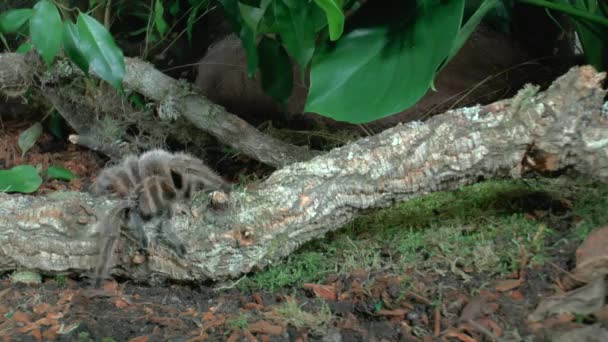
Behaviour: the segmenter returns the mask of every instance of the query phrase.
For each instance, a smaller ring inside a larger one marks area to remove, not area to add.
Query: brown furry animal
[[[119,237],[123,227],[132,228],[137,234],[136,238],[144,247],[148,246],[146,236],[141,227],[143,220],[167,213],[172,216],[177,209],[176,204],[181,201],[191,199],[196,191],[224,190],[228,191],[231,186],[200,159],[185,153],[172,153],[159,149],[155,149],[147,152],[138,157],[133,155],[127,156],[117,165],[106,168],[99,174],[92,187],[92,192],[97,195],[110,195],[124,200],[104,214],[99,221],[98,231],[101,237],[99,259],[95,272],[95,287],[99,287],[103,279],[107,278],[113,262],[113,257]],[[185,253],[182,243],[169,240],[168,244],[177,252],[181,254]]]

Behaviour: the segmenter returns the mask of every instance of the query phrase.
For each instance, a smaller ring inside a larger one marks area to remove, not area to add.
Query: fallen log
[[[603,103],[606,92],[600,87],[606,73],[598,73],[591,67],[574,67],[543,93],[531,86],[525,87],[513,98],[486,105],[459,109],[436,116],[423,123],[417,122],[396,126],[376,135],[362,139],[305,162],[294,163],[275,172],[263,182],[253,187],[233,190],[219,209],[210,208],[205,201],[193,201],[189,214],[176,215],[172,220],[158,219],[145,224],[145,232],[153,232],[159,225],[182,242],[187,253],[180,257],[161,242],[153,246],[144,262],[133,253],[136,249],[132,240],[122,238],[117,252],[118,258],[112,274],[143,281],[161,278],[180,280],[222,280],[263,268],[284,258],[304,243],[337,229],[367,210],[386,207],[396,202],[413,199],[435,191],[450,190],[485,179],[518,178],[529,171],[551,176],[566,171],[608,182],[608,105]],[[95,217],[115,203],[109,200],[94,198],[85,193],[58,193],[40,197],[0,194],[0,272],[23,267],[47,272],[85,272],[95,266],[98,240],[94,228]]]

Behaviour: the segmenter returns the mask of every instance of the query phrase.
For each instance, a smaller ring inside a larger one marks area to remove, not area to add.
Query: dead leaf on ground
[[[142,335],[144,336],[140,336],[130,339],[129,342],[147,342],[149,339],[147,335]]]
[[[281,326],[272,324],[266,321],[262,320],[255,322],[248,325],[248,330],[253,333],[260,333],[272,335],[280,335],[283,333],[283,329]]]
[[[243,305],[243,308],[246,310],[262,310],[263,308],[263,306],[253,302],[251,302]]]
[[[18,311],[13,314],[12,319],[18,322],[25,323],[30,323],[31,319],[31,316],[23,312],[19,311]]]
[[[512,300],[521,301],[525,298],[522,292],[518,290],[514,291],[512,291],[510,295],[510,298],[514,299]]]
[[[401,317],[399,316],[404,316],[410,311],[408,310],[400,309],[396,309],[392,310],[381,309],[376,312],[377,315],[382,316],[396,316]]]
[[[50,309],[51,306],[47,303],[37,303],[33,308],[33,312],[37,314],[42,314],[46,312]]]
[[[450,338],[455,338],[463,342],[477,342],[477,340],[471,337],[470,336],[460,332],[448,332],[442,336],[442,341],[449,341]]]
[[[265,305],[263,300],[260,294],[260,293],[257,292],[252,295],[252,296],[255,301],[258,305],[264,306]]]
[[[496,283],[495,289],[500,292],[504,292],[512,290],[518,287],[523,284],[524,280],[520,278],[521,279],[509,279],[500,281]]]
[[[335,301],[337,300],[337,296],[335,288],[333,285],[323,285],[308,283],[306,283],[302,286],[307,289],[312,290],[315,295],[326,300]]]

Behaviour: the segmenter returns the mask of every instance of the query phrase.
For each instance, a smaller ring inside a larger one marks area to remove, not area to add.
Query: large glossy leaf
[[[63,43],[64,49],[69,58],[86,74],[89,70],[89,62],[82,53],[79,46],[81,38],[77,27],[75,24],[69,21],[65,21],[63,25]]]
[[[312,12],[314,4],[310,4],[306,1],[298,0],[275,0],[273,1],[275,19],[278,31],[287,50],[290,54],[299,64],[303,72],[314,54],[316,33]]]
[[[415,22],[397,31],[393,28],[381,27],[360,28],[345,35],[337,42],[334,48],[319,53],[313,60],[311,71],[311,86],[305,111],[317,113],[339,120],[354,123],[362,123],[372,121],[402,111],[415,104],[427,91],[441,62],[448,57],[460,27],[465,0],[420,0]],[[405,18],[409,13],[402,13]]]
[[[32,42],[48,66],[50,64],[57,53],[61,45],[62,35],[62,25],[59,13],[55,5],[48,1],[44,0],[39,2],[34,6],[32,16],[30,20],[30,33]]]
[[[43,182],[37,171],[33,166],[27,165],[18,165],[9,170],[0,170],[0,192],[12,192],[31,193],[37,190]]]
[[[18,140],[18,145],[22,152],[22,156],[24,156],[28,150],[32,148],[42,133],[43,130],[40,122],[36,122],[35,124],[31,126],[20,134]]]
[[[15,9],[4,12],[0,14],[0,33],[10,33],[18,31],[30,18],[33,12],[31,9]]]
[[[265,37],[260,42],[258,46],[258,52],[260,57],[260,61],[259,65],[261,73],[261,82],[263,90],[278,101],[283,101],[287,99],[292,92],[293,82],[293,76],[291,62],[283,46],[275,40]]]
[[[329,28],[329,35],[331,40],[333,41],[337,40],[341,36],[343,32],[344,24],[345,17],[341,7],[338,1],[334,0],[315,0],[315,3],[321,8],[322,8],[326,15]]]
[[[238,3],[239,9],[240,14],[243,20],[254,32],[256,34],[258,33],[258,29],[260,22],[264,15],[268,6],[271,2],[271,0],[264,0],[259,2],[259,6],[255,6],[244,4],[241,2]]]
[[[122,90],[122,82],[125,72],[124,58],[121,50],[118,48],[113,39],[104,26],[88,15],[80,12],[77,21],[78,32],[80,37],[79,50],[89,63],[89,68],[98,76],[109,83],[118,90]]]

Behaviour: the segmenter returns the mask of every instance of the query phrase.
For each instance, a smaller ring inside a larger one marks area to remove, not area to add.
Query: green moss
[[[404,270],[412,268],[443,273],[453,272],[466,277],[459,269],[466,267],[478,272],[487,272],[491,274],[507,274],[519,268],[523,249],[533,265],[541,265],[551,260],[552,250],[556,244],[572,240],[582,240],[591,229],[608,222],[608,186],[579,181],[558,179],[552,180],[512,181],[491,181],[461,188],[457,191],[436,193],[363,216],[322,240],[309,243],[292,255],[282,264],[273,266],[248,278],[241,283],[241,287],[272,290],[290,285],[320,281],[329,273],[345,273],[357,269],[376,271],[381,270],[402,274]],[[551,203],[558,203],[563,199],[571,202],[573,214],[580,216],[581,220],[574,228],[558,234],[551,225],[525,215],[540,205],[539,210],[555,216],[560,214],[550,212]]]

